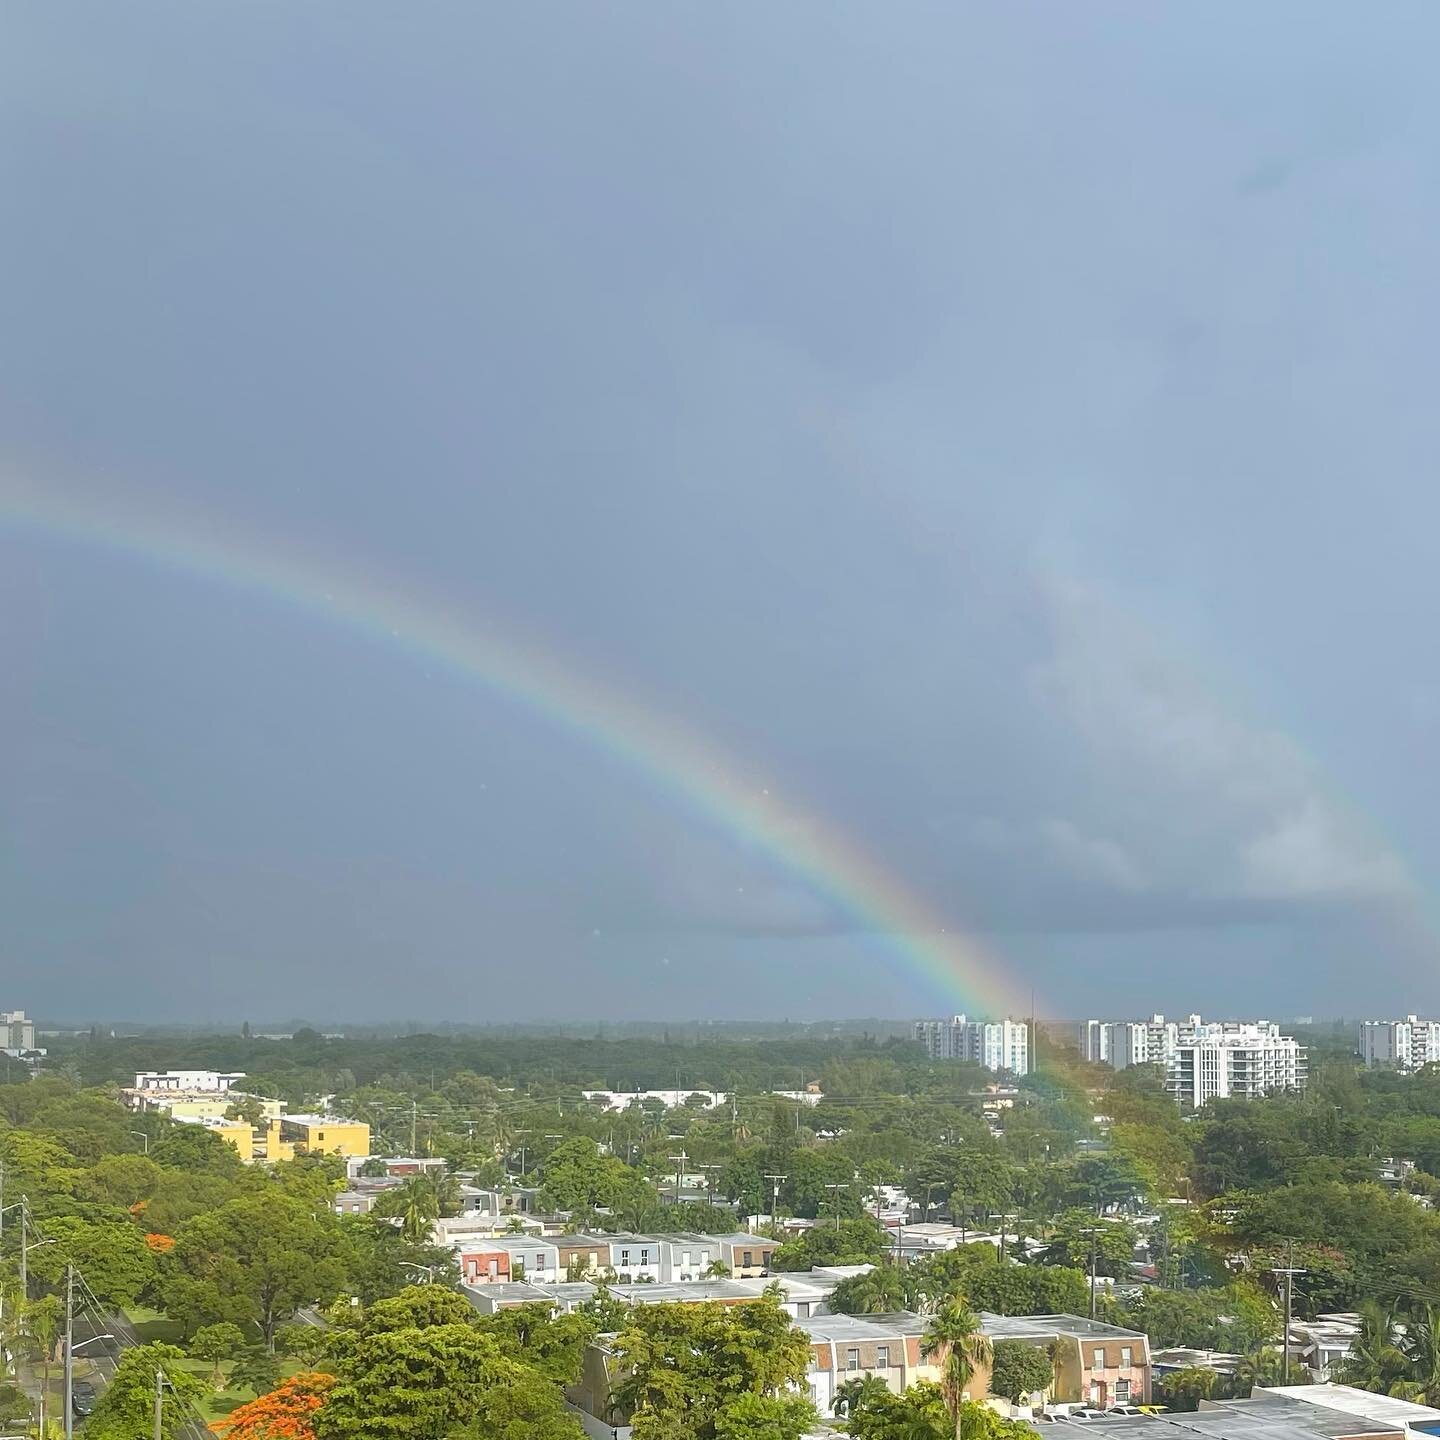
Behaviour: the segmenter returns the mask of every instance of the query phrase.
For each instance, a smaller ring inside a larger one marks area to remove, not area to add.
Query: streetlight
[[[435,1272],[440,1267],[429,1266],[414,1262],[399,1261],[398,1264],[403,1268],[410,1268],[425,1272],[427,1277],[425,1284],[433,1284]]]
[[[150,1141],[149,1135],[145,1132],[131,1130],[127,1132],[132,1136],[142,1139],[143,1145],[143,1154],[148,1156],[148,1149]]]

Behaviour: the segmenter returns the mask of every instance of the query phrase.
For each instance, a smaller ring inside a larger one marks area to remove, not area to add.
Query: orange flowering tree
[[[213,1423],[209,1428],[224,1440],[315,1440],[314,1417],[324,1403],[335,1377],[320,1372],[301,1372],[285,1381],[273,1391],[237,1408],[225,1419]]]

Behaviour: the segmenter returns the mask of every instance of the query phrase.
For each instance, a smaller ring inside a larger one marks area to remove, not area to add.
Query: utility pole
[[[153,1414],[153,1440],[164,1440],[163,1425],[163,1409],[165,1377],[163,1369],[157,1367],[155,1377],[154,1403]]]
[[[1094,1321],[1096,1314],[1096,1285],[1098,1228],[1092,1225],[1089,1230],[1090,1248],[1089,1283],[1089,1318]]]
[[[28,1197],[22,1193],[20,1204],[21,1243],[20,1248],[20,1282],[22,1303],[28,1300]]]
[[[1297,1269],[1293,1264],[1293,1239],[1287,1237],[1286,1246],[1286,1267],[1276,1267],[1272,1273],[1284,1276],[1285,1288],[1285,1318],[1282,1360],[1282,1384],[1289,1384],[1292,1315],[1293,1317],[1293,1279],[1295,1275],[1307,1273],[1304,1269]]]
[[[73,1440],[73,1349],[74,1269],[73,1264],[66,1264],[65,1319],[63,1400],[64,1404],[64,1440]]]
[[[674,1198],[677,1205],[680,1201],[683,1167],[686,1161],[690,1158],[683,1148],[679,1155],[670,1155],[668,1158],[677,1164]]]
[[[772,1182],[772,1209],[771,1213],[772,1227],[778,1222],[778,1193],[781,1183],[789,1177],[784,1174],[777,1174],[766,1172],[764,1178]]]
[[[418,1121],[418,1101],[412,1098],[411,1113],[411,1135],[410,1152],[412,1156],[416,1156],[418,1152],[417,1127]]]
[[[840,1214],[839,1191],[850,1188],[850,1184],[846,1182],[837,1182],[835,1183],[825,1183],[824,1188],[834,1193],[835,1211],[835,1226],[837,1233],[840,1228]]]

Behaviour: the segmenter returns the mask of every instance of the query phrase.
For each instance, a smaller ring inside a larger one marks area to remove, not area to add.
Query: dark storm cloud
[[[1434,92],[1426,66],[1430,8],[1240,7],[727,6],[701,10],[253,5],[229,10],[145,4],[40,8],[12,18],[0,81],[0,161],[16,216],[1,237],[0,470],[260,534],[442,599],[450,613],[517,630],[709,737],[818,826],[855,842],[1038,987],[1042,1008],[1424,1006],[1435,944],[1424,918],[1440,854],[1429,780],[1437,720],[1434,534]],[[60,1013],[236,1013],[473,1016],[889,1011],[947,1003],[899,964],[872,921],[607,752],[503,700],[290,609],[56,542],[5,536],[0,556],[4,834],[0,947],[17,1005]]]

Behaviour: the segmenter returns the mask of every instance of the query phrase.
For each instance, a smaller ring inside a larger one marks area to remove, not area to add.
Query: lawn
[[[181,1326],[161,1313],[137,1305],[124,1312],[144,1343],[161,1342],[184,1347],[181,1338]],[[211,1390],[199,1400],[197,1408],[207,1423],[224,1418],[239,1406],[256,1397],[256,1392],[246,1388]],[[209,1386],[214,1368],[207,1362],[187,1358],[179,1362],[176,1367],[195,1376]],[[287,1378],[304,1368],[300,1361],[283,1357],[280,1362],[281,1376]],[[223,1378],[233,1369],[233,1362],[225,1361],[219,1367]]]

